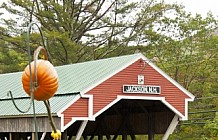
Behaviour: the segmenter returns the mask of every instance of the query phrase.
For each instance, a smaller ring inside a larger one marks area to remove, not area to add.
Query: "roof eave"
[[[20,117],[18,118],[30,118],[35,116],[32,114],[25,114],[23,115],[8,115],[0,116],[0,119],[5,119],[16,118]],[[46,114],[36,114],[36,117],[47,117],[48,116],[47,112]],[[57,113],[52,113],[53,118],[54,117],[58,117]]]

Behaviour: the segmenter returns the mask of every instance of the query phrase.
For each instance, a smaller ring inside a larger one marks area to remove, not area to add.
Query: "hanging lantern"
[[[34,61],[32,62],[30,64],[31,66],[32,82],[33,83],[32,88],[34,99],[38,100],[39,101],[43,101],[47,100],[53,96],[57,90],[58,88],[58,76],[56,71],[53,65],[47,60],[41,60],[41,59],[35,61],[36,62],[35,66],[34,66]],[[23,87],[26,93],[30,96],[31,96],[30,85],[30,74],[29,65],[24,69],[23,75],[22,73],[22,81]],[[34,71],[34,67],[37,68]]]

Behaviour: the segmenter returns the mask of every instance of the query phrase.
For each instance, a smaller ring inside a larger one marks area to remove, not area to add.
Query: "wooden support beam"
[[[96,126],[94,131],[89,139],[89,140],[93,140],[95,136],[100,128],[100,125],[98,123],[97,126]],[[96,121],[96,123],[97,123],[97,122]],[[93,129],[94,129],[94,128],[93,127]]]
[[[129,135],[130,133],[131,139],[132,140],[136,140],[136,139],[133,128],[132,126],[129,118],[130,118],[129,114],[127,117],[127,120],[125,126],[126,130],[128,133]]]
[[[121,120],[123,120],[119,128],[118,129],[117,134],[116,132],[116,136],[115,134],[112,140],[116,140],[118,136],[122,131],[126,131],[127,128],[128,130],[128,125],[127,125],[129,122],[128,123],[129,119],[129,114],[128,110],[122,110],[121,114],[123,119]]]
[[[126,128],[130,135],[131,139],[132,140],[136,140],[135,133],[134,135],[133,129],[129,121],[128,122],[126,125]],[[128,120],[129,120],[129,119],[128,118]]]
[[[155,134],[154,130],[155,124],[155,117],[154,112],[148,112],[148,140],[154,140],[154,136]]]
[[[93,139],[95,135],[93,133],[92,135],[89,139],[89,140],[93,140]]]
[[[44,140],[46,135],[46,131],[45,133],[44,131],[40,139],[40,140]]]
[[[122,140],[127,140],[127,135],[125,134],[122,135]]]
[[[108,126],[107,126],[105,121],[105,117],[104,115],[101,119],[100,123],[100,127],[102,131],[102,134],[104,132],[106,136],[107,140],[111,140],[110,134],[108,132]]]
[[[85,135],[83,135],[83,140],[88,140],[88,137]]]
[[[80,140],[81,137],[83,132],[84,131],[86,126],[88,122],[88,120],[84,120],[81,125],[77,133],[76,138],[75,140]]]
[[[61,140],[67,140],[67,128],[63,133],[62,131]]]
[[[108,132],[108,126],[106,124],[105,120],[105,116],[103,115],[104,116],[99,116],[96,120],[97,125],[95,129],[93,134],[92,135],[89,139],[90,140],[94,139],[95,136],[98,135],[98,139],[100,140],[103,139],[103,134],[105,134],[107,139],[107,140],[111,140],[110,134]]]
[[[106,136],[107,140],[111,140],[111,138],[109,134],[106,134]]]
[[[68,140],[71,140],[73,136],[73,134],[71,133],[68,138]]]
[[[98,135],[98,140],[103,140],[103,135]]]
[[[122,130],[125,126],[126,120],[127,122],[127,117],[124,117],[123,115],[123,119],[121,120],[123,120],[119,128],[118,129],[118,130],[114,136],[112,140],[116,140],[118,136]]]
[[[179,118],[178,115],[175,115],[170,124],[164,136],[163,136],[162,140],[167,140],[170,134],[172,134],[174,130],[179,122]]]
[[[9,140],[12,140],[12,133],[9,133]]]
[[[31,136],[32,140],[35,140],[35,132],[32,132],[32,138]]]

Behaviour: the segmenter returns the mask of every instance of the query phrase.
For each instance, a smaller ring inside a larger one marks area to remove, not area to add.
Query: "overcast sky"
[[[201,14],[204,18],[206,16],[209,11],[211,11],[216,18],[218,14],[218,1],[216,0],[165,0],[166,2],[173,3],[177,2],[178,4],[182,4],[184,5],[187,12],[190,12],[195,15],[197,13]]]

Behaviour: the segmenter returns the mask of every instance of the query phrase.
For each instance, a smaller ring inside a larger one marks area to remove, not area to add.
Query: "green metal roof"
[[[31,109],[26,113],[20,113],[14,106],[11,100],[0,100],[0,115],[1,117],[8,116],[26,115],[33,114],[33,110],[31,105]],[[67,95],[61,96],[56,96],[50,99],[51,111],[52,113],[56,113],[57,112],[64,106],[72,100],[78,95],[76,94],[73,95],[71,94]],[[18,98],[20,99],[15,99],[15,101],[18,106],[21,110],[26,110],[28,107],[30,103],[30,98]],[[36,114],[43,114],[41,115],[47,114],[47,111],[45,106],[43,102],[41,101],[34,101],[35,106],[35,110]]]
[[[55,113],[66,105],[70,101],[74,99],[77,94],[85,90],[90,87],[94,84],[106,78],[116,72],[120,69],[124,67],[131,62],[143,55],[140,54],[135,54],[129,55],[124,56],[98,60],[81,63],[67,65],[55,67],[57,71],[59,79],[59,87],[56,93],[58,96],[51,97],[51,101],[52,113]],[[18,98],[15,101],[19,107],[24,108],[29,104],[29,99],[27,95],[24,91],[22,87],[21,76],[23,72],[15,72],[17,73],[0,74],[0,116],[23,115],[16,110],[7,94],[8,91],[11,90],[13,94],[14,98]],[[46,114],[46,109],[42,101],[36,101],[36,114]],[[32,109],[31,111],[26,114],[32,114]],[[76,94],[71,94],[73,93],[78,93]]]

